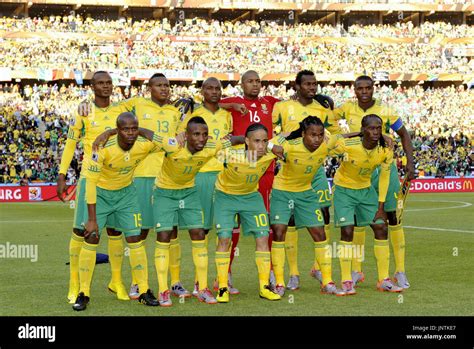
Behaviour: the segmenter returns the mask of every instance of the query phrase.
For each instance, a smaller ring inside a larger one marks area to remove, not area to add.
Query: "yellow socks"
[[[169,268],[171,276],[171,285],[173,285],[179,282],[180,280],[180,272],[181,252],[181,248],[178,237],[175,239],[171,239],[169,247]]]
[[[389,249],[389,245],[388,240],[380,240],[374,239],[374,253],[376,258],[377,264],[378,276],[378,280],[381,281],[389,277],[389,256],[390,254]]]
[[[221,252],[217,251],[215,256],[215,260],[217,271],[217,275],[218,279],[219,287],[220,288],[228,287],[228,270],[230,262],[230,252]]]
[[[69,245],[70,269],[70,291],[72,291],[71,288],[79,288],[79,256],[84,242],[84,238],[79,236],[74,233],[72,233]]]
[[[256,251],[255,254],[255,259],[258,271],[259,283],[260,289],[262,289],[269,283],[271,254],[270,252]]]
[[[331,252],[330,247],[327,240],[319,242],[314,242],[315,258],[321,268],[323,286],[324,286],[333,281],[332,278]]]
[[[352,242],[356,252],[357,252],[352,261],[352,271],[361,272],[362,270],[362,266],[361,266],[364,253],[361,251],[364,251],[365,246],[366,232],[366,227],[354,227],[354,231],[353,240]]]
[[[393,250],[395,262],[395,272],[405,272],[405,236],[403,228],[401,225],[397,225],[391,226],[389,224],[388,229],[390,238]]]
[[[90,296],[90,290],[91,282],[96,262],[96,254],[97,244],[90,244],[86,242],[83,242],[79,257],[78,265],[79,271],[80,288],[80,292],[84,292],[85,296]]]
[[[123,241],[122,235],[117,236],[108,236],[109,241],[108,242],[108,248],[109,260],[111,268],[111,283],[122,283],[122,267],[124,246]]]
[[[341,279],[343,282],[346,281],[352,281],[351,271],[352,253],[352,242],[348,242],[340,240],[340,247],[338,248],[338,252],[340,253],[339,257],[341,270]]]
[[[156,241],[155,246],[155,267],[156,269],[159,288],[160,293],[168,290],[168,271],[170,263],[171,247],[170,249],[171,244],[163,242]]]
[[[289,275],[299,275],[297,258],[298,254],[298,233],[294,227],[288,227],[286,235],[285,244],[286,254],[289,266]]]
[[[208,251],[208,242],[209,242],[208,238],[208,234],[206,234],[204,239],[205,247],[206,247],[206,251]],[[198,281],[198,273],[195,264],[195,274],[194,283],[196,284]],[[218,244],[218,237],[216,233],[216,247]],[[201,287],[200,285],[199,287]],[[207,281],[207,278],[206,279]]]
[[[273,241],[271,251],[271,260],[276,281],[276,285],[285,285],[284,280],[285,253],[285,242],[281,242]]]
[[[144,245],[146,241],[142,241],[135,243],[127,243],[130,250],[130,263],[132,271],[135,275],[136,281],[138,285],[140,293],[145,293],[149,289],[148,280],[148,268],[146,251]]]
[[[324,227],[326,238],[327,243],[329,243],[330,239],[331,231],[331,224],[328,224],[324,226]],[[315,254],[315,258],[313,266],[313,270],[321,270],[319,263]]]
[[[328,224],[324,226],[325,232],[327,243],[330,243],[331,232],[332,226],[331,224]]]
[[[202,290],[208,288],[208,282],[207,278],[208,268],[208,253],[205,240],[192,240],[192,252],[193,260],[195,267],[197,278],[198,283],[199,281],[199,289]]]

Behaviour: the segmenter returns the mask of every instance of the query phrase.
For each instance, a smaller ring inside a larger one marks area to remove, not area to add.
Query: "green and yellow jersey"
[[[390,130],[397,131],[404,125],[401,119],[397,114],[394,109],[384,104],[379,100],[375,100],[375,104],[367,110],[363,110],[358,104],[357,100],[355,101],[350,101],[345,103],[334,111],[334,119],[329,120],[332,125],[328,130],[332,133],[336,134],[337,133],[360,132],[362,119],[365,115],[373,114],[378,115],[383,120],[382,131],[385,134],[390,135]],[[347,129],[342,129],[338,125],[341,120],[342,124],[346,125]]]
[[[152,143],[143,137],[138,137],[135,143],[131,149],[126,151],[121,148],[118,143],[118,135],[112,136],[98,152],[93,153],[88,162],[87,172],[86,193],[87,203],[92,204],[96,202],[96,186],[103,189],[110,190],[118,190],[127,187],[132,183],[135,170],[144,159],[150,154],[160,152],[167,152],[175,150],[178,146],[175,138],[162,137],[156,134],[154,134]]]
[[[161,106],[154,102],[149,98],[139,97],[135,97],[120,102],[120,104],[129,111],[134,113],[137,117],[139,122],[139,127],[151,130],[156,134],[162,137],[169,137],[171,138],[176,136],[181,114],[177,108],[170,104],[166,104]],[[141,162],[135,171],[134,177],[156,177],[163,163],[164,153],[154,153],[149,155],[146,161]]]
[[[181,123],[178,128],[178,133],[185,132],[188,121],[193,117],[199,116],[203,118],[208,126],[208,130],[210,138],[213,142],[218,142],[223,137],[232,132],[233,127],[232,124],[232,117],[230,112],[220,107],[215,113],[206,108],[206,107],[202,105],[197,107],[192,114],[188,113],[188,114]],[[201,168],[200,172],[205,172],[220,171],[224,168],[222,162],[219,162],[217,158],[212,158]]]
[[[226,151],[224,162],[224,168],[217,177],[216,184],[216,189],[227,194],[240,195],[250,194],[258,190],[258,182],[272,162],[276,156],[272,153],[268,153],[261,158],[257,160],[256,157],[252,158],[252,154],[241,148],[233,148]],[[276,137],[271,140],[274,144],[284,143],[285,139],[281,137]]]
[[[315,101],[305,106],[296,100],[289,100],[287,101],[282,101],[275,104],[272,113],[272,118],[274,129],[278,124],[281,128],[281,132],[291,132],[299,128],[299,123],[308,116],[315,116],[321,119],[327,128],[329,120],[334,119],[332,110],[325,108]]]
[[[312,189],[312,181],[319,168],[324,165],[324,162],[329,153],[335,146],[336,141],[343,136],[330,135],[326,139],[314,152],[309,151],[304,144],[302,137],[282,143],[281,145],[284,149],[285,161],[281,162],[282,166],[274,180],[272,188],[284,191],[297,192],[307,191]]]
[[[374,149],[369,150],[363,146],[361,138],[352,138],[348,139],[340,139],[336,141],[334,148],[329,151],[331,155],[342,157],[341,165],[337,170],[334,179],[334,183],[339,186],[352,189],[363,189],[371,186],[371,176],[373,171],[380,165],[379,196],[379,202],[385,202],[385,200],[388,188],[390,175],[390,166],[393,160],[393,152],[390,148],[377,145]]]
[[[204,149],[193,154],[188,149],[186,145],[184,148],[179,148],[177,144],[169,144],[164,157],[163,165],[156,178],[155,185],[160,188],[167,189],[181,189],[190,188],[195,185],[195,176],[210,159],[215,157],[222,150],[231,147],[231,142],[227,140],[220,140],[216,142],[208,141]]]
[[[74,117],[71,121],[68,132],[66,144],[61,159],[59,174],[66,174],[73,157],[77,142],[82,140],[84,151],[81,175],[86,175],[88,166],[87,162],[92,156],[92,145],[96,138],[105,131],[107,130],[116,128],[116,119],[121,113],[126,111],[125,108],[118,104],[112,104],[106,108],[100,108],[94,105],[92,112],[89,116],[83,117],[77,114]]]

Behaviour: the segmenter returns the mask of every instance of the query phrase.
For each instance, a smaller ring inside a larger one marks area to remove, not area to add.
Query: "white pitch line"
[[[463,233],[467,233],[474,234],[474,231],[464,230],[452,229],[448,229],[429,227],[425,227],[409,226],[403,225],[404,228],[419,229],[424,230],[443,231],[458,232]]]
[[[451,209],[464,208],[472,206],[472,204],[467,202],[462,201],[444,200],[434,200],[436,201],[430,200],[414,200],[410,202],[442,202],[455,203],[459,203],[463,205],[444,207],[430,208],[410,209],[405,209],[405,212],[426,211],[440,210]]]

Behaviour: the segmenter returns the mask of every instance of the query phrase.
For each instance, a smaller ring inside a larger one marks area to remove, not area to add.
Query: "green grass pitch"
[[[3,258],[0,262],[0,315],[9,316],[15,315],[32,316],[41,315],[68,316],[110,315],[191,316],[196,315],[233,316],[246,315],[314,316],[429,315],[474,315],[474,298],[469,290],[474,281],[472,270],[474,259],[474,194],[410,194],[404,216],[407,254],[406,259],[407,273],[412,287],[401,295],[376,292],[375,288],[376,274],[372,235],[367,233],[366,259],[363,265],[367,280],[358,288],[358,295],[349,297],[337,297],[320,294],[317,282],[308,275],[313,261],[313,245],[308,233],[299,235],[299,265],[301,277],[301,290],[288,292],[281,301],[271,302],[258,298],[257,272],[254,260],[255,242],[250,238],[240,238],[239,253],[233,267],[234,283],[241,291],[241,295],[231,296],[231,302],[227,304],[208,305],[199,303],[196,299],[189,299],[182,303],[175,297],[172,308],[146,307],[135,301],[126,302],[118,300],[106,289],[110,274],[109,264],[97,265],[94,274],[90,306],[82,313],[74,312],[66,301],[69,267],[64,263],[68,261],[68,249],[73,213],[69,206],[61,203],[32,203],[0,204],[0,244],[38,244],[38,262],[32,262],[28,259]],[[187,288],[192,289],[193,275],[190,240],[187,232],[180,232],[182,248],[182,281]],[[153,261],[155,233],[149,235],[147,243],[150,286],[157,293],[157,279]],[[212,231],[209,247],[209,283],[215,278],[214,252],[215,248],[215,235]],[[123,277],[127,288],[130,281],[128,258],[124,258]],[[333,278],[339,283],[340,277],[338,260],[333,258]],[[98,251],[106,253],[106,239],[105,234]],[[391,274],[395,266],[391,255]],[[332,232],[332,238],[339,237],[338,233]]]

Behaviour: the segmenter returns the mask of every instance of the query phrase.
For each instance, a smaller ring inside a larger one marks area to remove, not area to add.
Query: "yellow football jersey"
[[[361,137],[346,139],[339,139],[336,143],[334,148],[330,151],[331,155],[342,157],[341,165],[337,170],[334,179],[334,183],[339,186],[354,189],[361,189],[371,187],[371,176],[373,171],[381,164],[381,170],[379,188],[379,201],[384,202],[388,188],[390,173],[390,167],[393,160],[393,152],[390,148],[386,147],[377,146],[373,149],[369,150],[363,147]]]
[[[184,148],[179,148],[177,144],[169,144],[166,150],[165,157],[161,168],[154,184],[158,187],[166,189],[181,189],[193,187],[195,183],[195,176],[200,170],[211,158],[215,157],[222,150],[231,147],[231,142],[227,140],[221,140],[217,142],[212,142],[208,141],[204,149],[193,154],[188,149],[186,145]]]
[[[383,134],[390,134],[390,130],[397,131],[404,125],[401,119],[396,113],[394,109],[385,104],[382,104],[380,100],[376,100],[374,105],[365,111],[359,106],[357,100],[347,102],[334,111],[334,122],[330,122],[336,125],[340,124],[344,126],[340,126],[331,131],[333,133],[337,133],[360,132],[362,119],[365,115],[374,114],[380,116],[383,122],[382,128]],[[347,129],[344,129],[345,125]]]
[[[330,135],[326,141],[322,143],[318,149],[313,152],[309,151],[304,144],[302,138],[298,138],[281,144],[284,149],[285,157],[285,162],[281,161],[282,166],[274,180],[273,184],[273,188],[279,190],[295,192],[300,192],[312,189],[311,183],[316,173],[323,164],[330,151],[334,148],[336,141],[343,136],[334,136]]]
[[[245,149],[239,148],[233,148],[227,150],[224,157],[224,168],[217,177],[216,184],[216,189],[228,194],[241,195],[252,193],[258,190],[258,182],[276,157],[273,153],[268,153],[261,158],[257,160],[256,157],[252,159],[252,153],[248,153]],[[282,144],[286,140],[282,137],[275,137],[269,141],[274,144]]]
[[[134,171],[137,167],[151,152],[157,151],[161,148],[156,144],[144,138],[139,137],[131,149],[127,151],[123,150],[118,144],[117,136],[115,135],[109,139],[102,149],[92,155],[88,162],[87,172],[86,193],[87,203],[91,204],[96,202],[95,186],[108,190],[116,190],[124,188],[128,186],[132,183]]]
[[[206,107],[202,105],[197,107],[192,114],[188,114],[181,123],[178,128],[178,133],[185,132],[188,121],[193,117],[198,116],[203,118],[208,126],[208,130],[211,141],[216,142],[220,140],[223,137],[232,132],[233,127],[232,124],[232,117],[230,112],[220,107],[215,113],[206,108]],[[201,168],[200,172],[222,171],[223,166],[222,162],[219,162],[217,158],[212,158]]]
[[[106,108],[100,108],[94,105],[91,114],[86,117],[83,117],[76,114],[69,127],[67,138],[77,142],[82,139],[84,151],[81,175],[87,175],[88,161],[92,156],[92,145],[96,138],[106,130],[116,128],[116,119],[121,113],[127,110],[118,104],[112,104]],[[66,164],[61,161],[61,168],[67,170],[70,164]],[[63,156],[66,160],[65,154]]]
[[[305,107],[298,100],[289,100],[287,101],[282,101],[275,104],[272,113],[272,119],[274,126],[279,125],[281,126],[281,132],[291,132],[299,128],[299,123],[308,116],[315,116],[321,119],[322,122],[327,126],[328,121],[334,116],[332,110],[325,108],[315,101]]]
[[[154,102],[149,98],[139,97],[136,97],[119,102],[129,111],[132,112],[137,116],[139,123],[139,127],[146,128],[163,137],[175,137],[180,120],[181,114],[179,110],[172,105],[168,104],[161,106]],[[156,177],[157,174],[163,163],[164,153],[154,153],[149,155],[146,161],[142,161],[135,171],[134,177]]]

